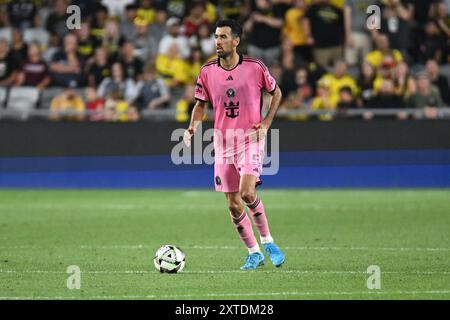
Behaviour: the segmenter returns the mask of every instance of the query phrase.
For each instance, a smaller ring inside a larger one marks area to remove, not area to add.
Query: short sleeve
[[[276,81],[272,75],[270,74],[269,70],[265,67],[266,68],[261,68],[261,87],[267,91],[267,92],[272,93],[276,88]]]
[[[210,101],[206,86],[205,73],[205,68],[203,68],[200,72],[199,76],[197,78],[195,92],[195,99],[206,102]]]

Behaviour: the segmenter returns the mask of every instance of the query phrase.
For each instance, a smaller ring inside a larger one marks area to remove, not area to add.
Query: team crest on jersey
[[[231,98],[235,97],[235,93],[234,89],[230,88],[226,91],[227,97]]]

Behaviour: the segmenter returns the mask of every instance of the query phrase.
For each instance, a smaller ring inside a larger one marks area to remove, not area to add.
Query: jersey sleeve
[[[197,78],[195,92],[195,99],[206,102],[210,101],[208,93],[206,86],[205,75],[205,68],[203,68],[200,72],[199,76]]]
[[[276,88],[276,81],[267,68],[267,67],[260,69],[261,77],[261,87],[270,93],[273,93]]]

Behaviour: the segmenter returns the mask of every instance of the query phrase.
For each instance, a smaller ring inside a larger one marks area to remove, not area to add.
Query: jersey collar
[[[220,58],[218,58],[218,60],[217,65],[226,71],[231,71],[235,69],[238,65],[242,64],[243,60],[243,55],[239,53],[239,60],[236,66],[231,69],[226,69],[221,66],[220,62]]]

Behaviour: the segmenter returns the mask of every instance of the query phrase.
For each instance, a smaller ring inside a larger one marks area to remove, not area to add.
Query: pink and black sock
[[[269,228],[268,222],[263,204],[259,197],[257,196],[254,202],[249,204],[247,202],[247,207],[249,208],[254,223],[260,235],[262,243],[268,243],[273,242],[273,238],[271,236]]]
[[[248,249],[250,253],[259,252],[259,246],[254,235],[250,219],[244,210],[239,218],[234,218],[232,215],[232,221],[234,224],[241,240],[245,244]]]

